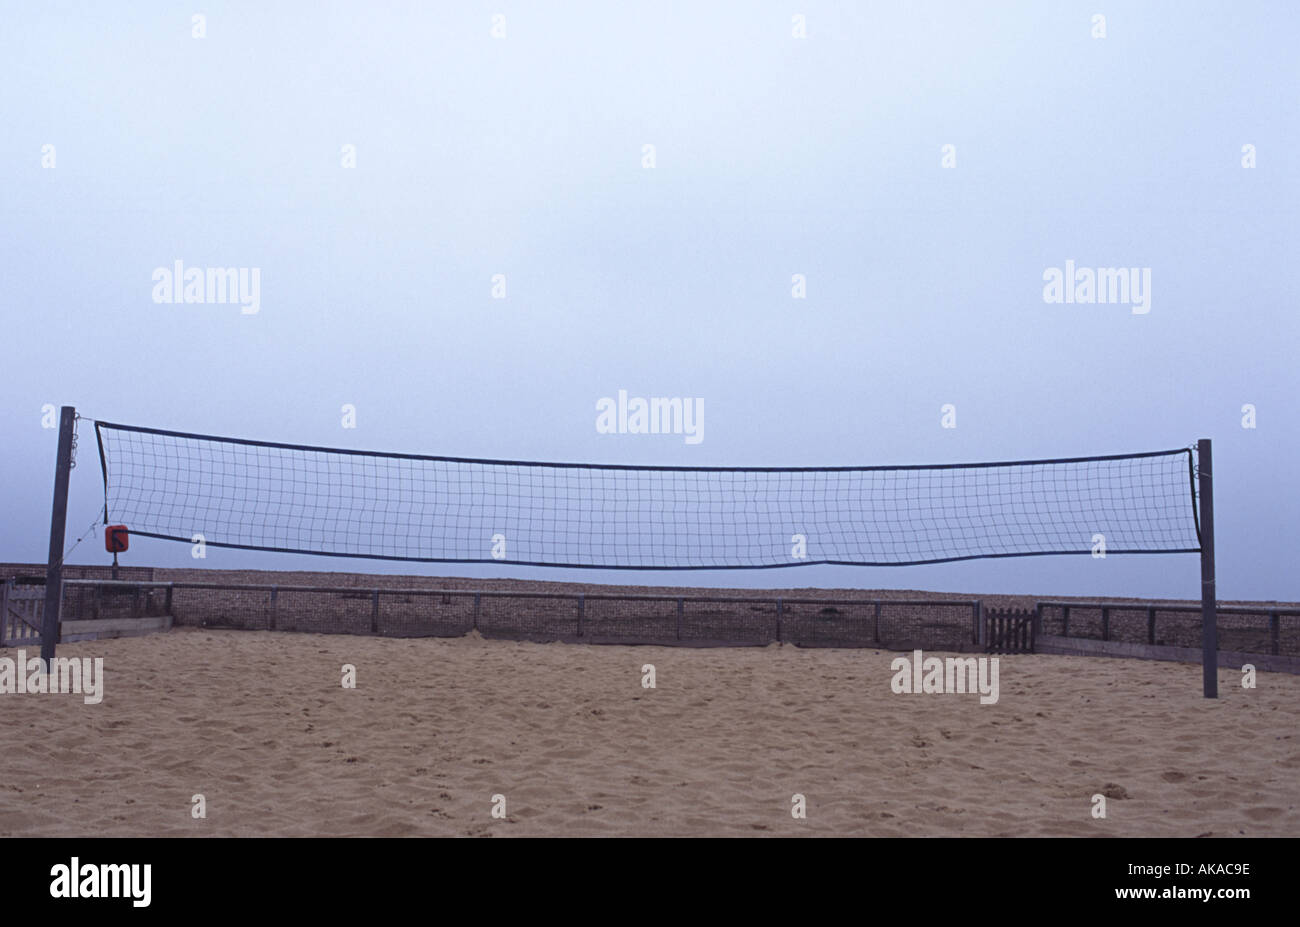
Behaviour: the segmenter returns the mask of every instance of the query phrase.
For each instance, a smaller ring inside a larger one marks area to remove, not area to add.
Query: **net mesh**
[[[396,560],[479,562],[631,569],[733,569],[817,564],[904,565],[992,557],[1094,552],[1100,534],[1108,554],[1199,551],[1190,449],[1119,456],[918,467],[678,468],[498,461],[366,452],[207,436],[96,422],[105,486],[105,519],[124,523],[136,535],[248,549]]]

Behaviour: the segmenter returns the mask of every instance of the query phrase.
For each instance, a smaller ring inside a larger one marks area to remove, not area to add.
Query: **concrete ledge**
[[[172,627],[172,616],[160,616],[158,617],[105,619],[91,620],[65,620],[60,623],[61,641],[68,642],[138,636],[167,630]]]
[[[1038,635],[1034,652],[1048,654],[1090,656],[1121,657],[1200,664],[1202,656],[1199,648],[1144,644],[1047,635]],[[1223,668],[1238,669],[1249,662],[1260,671],[1300,674],[1300,657],[1219,650],[1218,665]]]

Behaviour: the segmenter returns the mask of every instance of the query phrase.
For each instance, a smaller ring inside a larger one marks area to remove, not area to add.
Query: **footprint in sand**
[[[1244,812],[1247,817],[1254,821],[1267,821],[1285,813],[1282,808],[1274,807],[1256,806],[1258,807],[1247,808]]]

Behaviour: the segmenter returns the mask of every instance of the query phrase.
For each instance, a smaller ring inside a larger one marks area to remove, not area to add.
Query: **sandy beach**
[[[892,651],[768,647],[707,649],[524,643],[467,638],[407,639],[177,628],[151,637],[64,644],[60,657],[103,657],[105,695],[99,705],[72,694],[0,694],[0,835],[433,835],[1292,836],[1300,835],[1300,749],[1295,718],[1300,676],[1260,673],[1256,690],[1242,689],[1239,672],[1220,671],[1221,699],[1201,699],[1199,665],[1040,655],[1002,656],[999,702],[983,706],[976,695],[897,695],[890,689]],[[1105,820],[1092,817],[1092,796],[1109,794]],[[343,664],[356,666],[356,689],[341,686]],[[806,796],[807,818],[790,814],[795,793]],[[654,664],[656,688],[642,687],[644,664]],[[206,818],[192,817],[192,798],[204,795]],[[505,796],[505,818],[493,818],[494,795]]]

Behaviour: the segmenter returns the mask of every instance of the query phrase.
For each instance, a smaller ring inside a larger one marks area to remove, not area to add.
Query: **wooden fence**
[[[985,613],[986,627],[986,652],[1003,654],[1026,653],[1033,653],[1035,649],[1035,613],[1029,610],[1009,609],[990,609]]]

